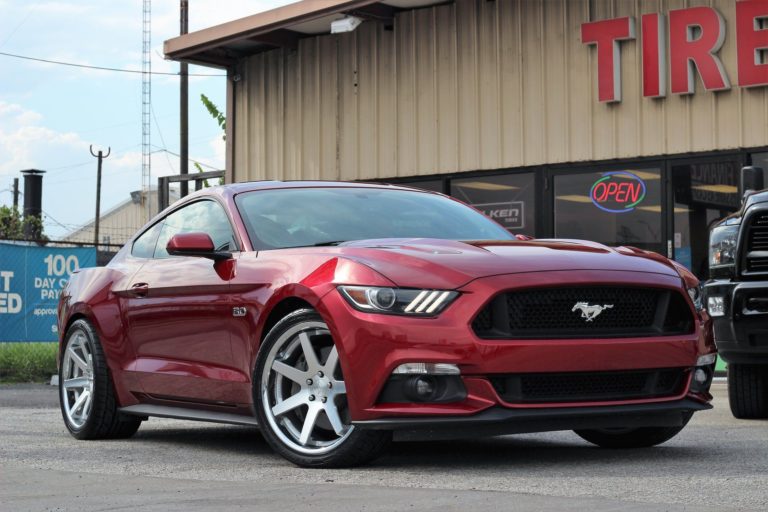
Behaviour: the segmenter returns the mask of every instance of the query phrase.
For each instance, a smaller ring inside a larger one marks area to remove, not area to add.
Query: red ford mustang
[[[394,186],[321,182],[260,182],[216,187],[188,196],[154,218],[105,267],[85,269],[73,275],[61,297],[59,307],[61,408],[67,429],[78,439],[129,437],[150,415],[259,426],[269,444],[285,458],[301,466],[342,466],[367,462],[383,452],[392,438],[447,438],[572,429],[586,440],[603,447],[641,447],[659,444],[679,433],[695,411],[708,409],[715,358],[710,319],[702,307],[697,279],[683,267],[656,254],[627,247],[610,248],[585,241],[519,239],[473,209],[443,195]]]

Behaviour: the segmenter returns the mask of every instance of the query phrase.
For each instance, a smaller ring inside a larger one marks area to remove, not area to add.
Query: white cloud
[[[44,116],[37,112],[26,109],[19,105],[0,101],[0,175],[9,175],[22,169],[33,168],[43,168],[46,162],[50,162],[53,155],[86,149],[89,145],[74,132],[58,132],[40,124]]]

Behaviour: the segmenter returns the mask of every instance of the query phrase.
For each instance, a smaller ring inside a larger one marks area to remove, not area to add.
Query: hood
[[[465,242],[436,239],[382,239],[349,242],[337,247],[345,257],[358,261],[376,270],[399,286],[451,289],[458,288],[475,279],[495,275],[533,272],[595,270],[645,272],[680,277],[672,263],[658,254],[630,247],[611,248],[601,244],[578,240],[545,240],[477,241]]]

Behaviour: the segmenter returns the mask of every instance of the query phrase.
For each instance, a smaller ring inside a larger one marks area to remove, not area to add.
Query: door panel
[[[141,377],[143,391],[153,395],[228,402],[226,381],[233,379],[231,371],[233,363],[227,322],[231,321],[232,307],[229,295],[229,282],[216,271],[212,260],[190,257],[149,260],[133,277],[129,294],[138,284],[145,290],[127,299],[127,319],[130,339],[137,357],[135,371],[143,373]],[[211,383],[224,380],[224,385]]]

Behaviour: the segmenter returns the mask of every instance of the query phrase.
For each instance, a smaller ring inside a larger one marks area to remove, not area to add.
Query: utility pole
[[[188,142],[188,80],[188,63],[182,62],[180,66],[180,175],[186,175],[189,173]],[[188,0],[180,0],[180,34],[184,35],[188,33]],[[188,194],[188,181],[182,181],[180,185],[180,194],[182,198]]]
[[[109,147],[105,156],[102,150],[99,150],[97,154],[94,153],[91,144],[90,149],[90,154],[98,159],[97,170],[96,208],[94,226],[94,245],[98,249],[99,241],[100,207],[101,184],[102,168],[102,160],[110,155],[111,151]]]
[[[18,210],[19,192],[19,179],[14,177],[13,182],[13,206],[14,210]]]

